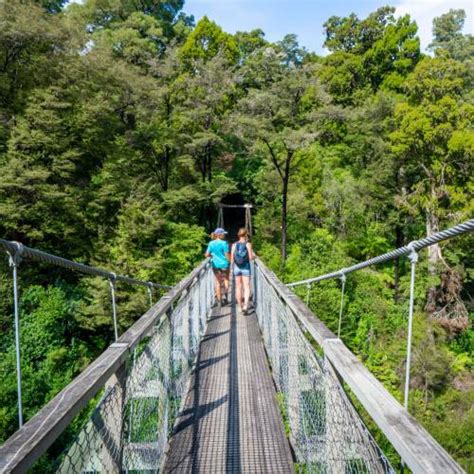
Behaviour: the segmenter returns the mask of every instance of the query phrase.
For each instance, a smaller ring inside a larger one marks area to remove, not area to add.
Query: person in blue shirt
[[[227,296],[229,288],[230,251],[228,242],[225,241],[225,235],[228,233],[222,228],[216,228],[212,235],[214,238],[208,245],[205,256],[211,258],[212,266],[215,277],[215,285],[216,297],[218,305],[227,304]],[[224,294],[222,294],[222,285],[224,288]]]

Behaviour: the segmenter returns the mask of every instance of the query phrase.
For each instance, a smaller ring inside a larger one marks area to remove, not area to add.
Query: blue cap
[[[213,233],[216,235],[228,234],[227,233],[223,228],[222,228],[216,228]]]

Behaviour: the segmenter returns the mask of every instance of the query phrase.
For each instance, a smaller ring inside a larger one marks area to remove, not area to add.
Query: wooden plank
[[[328,340],[324,342],[323,348],[326,356],[334,368],[351,389],[378,426],[395,448],[409,468],[415,473],[463,473],[464,471],[434,439],[383,386],[342,342],[341,340]]]
[[[104,385],[107,380],[122,366],[127,357],[128,350],[126,345],[118,344],[110,347],[90,365],[75,379],[19,430],[10,437],[0,448],[0,473],[23,473],[41,456],[63,431],[74,417],[79,413]]]
[[[70,422],[79,412],[98,392],[105,384],[108,379],[122,366],[131,350],[147,335],[149,331],[162,317],[166,317],[166,313],[178,299],[184,291],[190,287],[198,276],[206,267],[209,260],[205,260],[187,276],[168,292],[128,330],[113,344],[93,362],[88,367],[20,429],[9,438],[0,448],[0,473],[19,472],[24,472],[42,455],[64,430]]]
[[[255,262],[266,279],[276,290],[280,297],[291,310],[297,319],[323,349],[326,356],[334,368],[351,389],[367,411],[398,452],[407,465],[416,473],[463,473],[464,471],[436,441],[404,408],[365,367],[347,347],[318,319],[314,315],[304,303],[285,285],[257,258]]]
[[[118,339],[118,342],[126,342],[129,346],[131,350],[148,334],[150,330],[166,313],[181,296],[183,292],[189,289],[193,284],[195,280],[208,264],[208,260],[205,260],[188,275],[183,279],[169,291],[151,308],[131,327]]]
[[[326,339],[337,339],[336,335],[326,327],[324,323],[318,319],[298,296],[291,291],[286,285],[282,283],[274,273],[265,266],[261,260],[258,257],[255,262],[258,267],[269,283],[273,286],[280,297],[293,312],[297,319],[302,323],[304,327],[321,347]]]

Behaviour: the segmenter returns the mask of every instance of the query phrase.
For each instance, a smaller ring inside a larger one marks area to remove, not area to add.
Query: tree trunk
[[[203,184],[206,180],[207,172],[207,157],[205,151],[200,157],[200,169],[202,177],[202,180]]]
[[[212,149],[211,145],[208,145],[207,148],[206,152],[207,158],[207,162],[208,180],[210,182],[212,182]]]
[[[287,256],[287,216],[288,194],[288,189],[290,174],[290,165],[292,157],[292,153],[288,152],[285,163],[285,167],[284,172],[282,176],[282,203],[281,226],[281,255],[283,263],[285,263]]]
[[[171,152],[169,147],[167,146],[165,147],[164,160],[164,167],[163,180],[162,185],[163,191],[167,191],[168,190],[169,180],[169,168],[171,156]]]
[[[441,248],[438,243],[437,243],[427,247],[428,255],[428,271],[430,278],[437,276],[439,268],[439,264],[442,260]],[[426,233],[428,237],[437,232],[439,232],[439,220],[436,214],[431,210],[427,210],[426,217]],[[437,303],[437,293],[438,293],[436,285],[433,284],[428,288],[426,310],[431,316],[436,311]]]

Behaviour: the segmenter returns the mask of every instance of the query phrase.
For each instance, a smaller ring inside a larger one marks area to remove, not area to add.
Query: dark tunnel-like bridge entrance
[[[253,234],[251,210],[252,212],[252,205],[245,202],[241,193],[236,193],[226,196],[218,206],[218,210],[217,227],[224,227],[228,234],[228,238],[231,242],[237,239],[237,232],[242,227],[247,228],[250,236]]]

